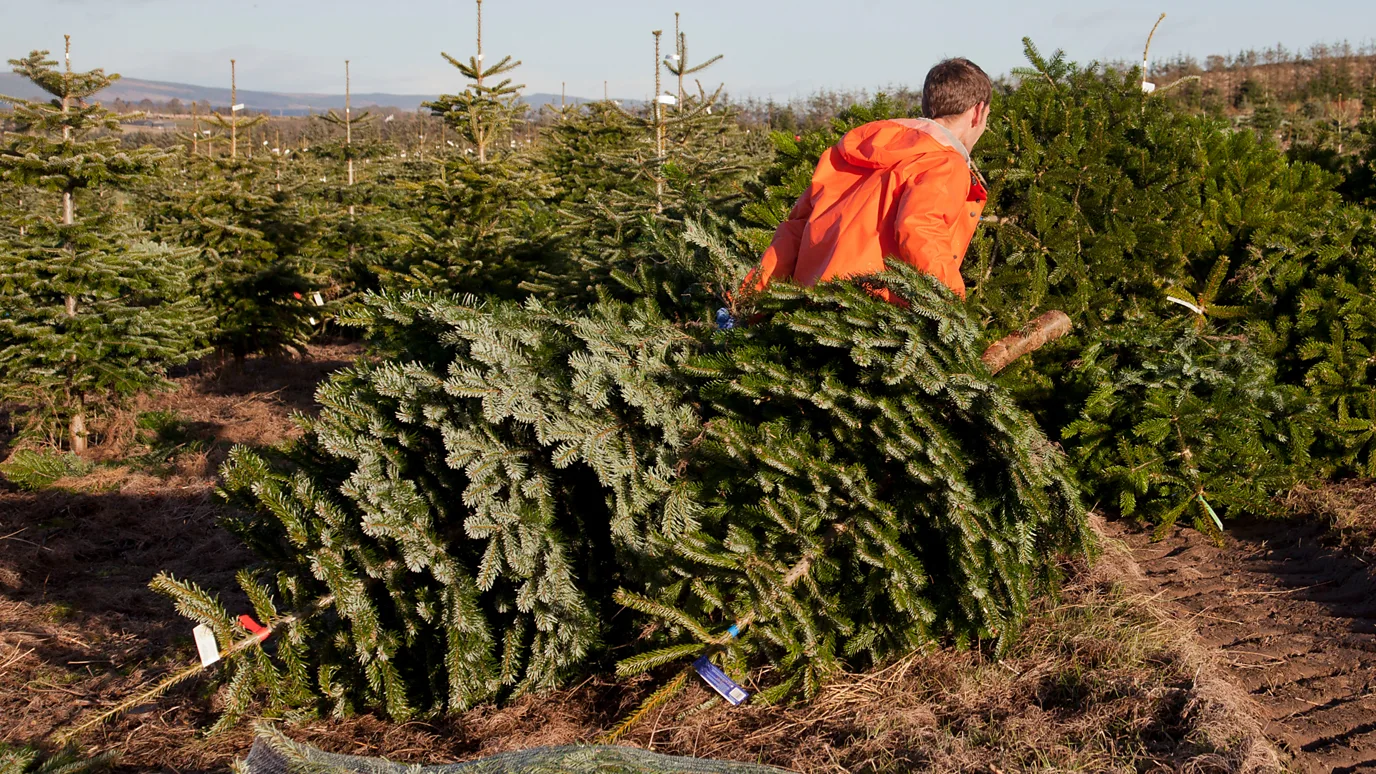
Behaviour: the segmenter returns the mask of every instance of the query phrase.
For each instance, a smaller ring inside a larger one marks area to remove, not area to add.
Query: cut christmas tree
[[[245,513],[231,525],[265,561],[259,575],[242,581],[263,621],[271,626],[288,611],[326,609],[286,629],[274,652],[237,660],[231,709],[260,694],[278,708],[324,705],[337,713],[377,707],[393,717],[447,711],[556,684],[621,659],[621,671],[640,671],[709,654],[742,679],[757,666],[775,666],[757,686],[774,698],[809,693],[840,666],[863,667],[928,642],[1012,641],[1032,595],[1053,590],[1060,561],[1090,550],[1082,512],[1063,459],[980,362],[979,326],[950,295],[904,266],[878,278],[909,301],[907,309],[885,303],[855,283],[771,290],[752,309],[761,322],[726,333],[667,319],[652,302],[601,301],[582,313],[559,312],[533,302],[478,305],[421,293],[371,298],[356,320],[378,340],[384,359],[340,372],[318,393],[325,410],[279,458],[237,449],[225,470],[225,492]],[[229,636],[245,635],[213,598],[165,576],[156,583],[187,614]]]

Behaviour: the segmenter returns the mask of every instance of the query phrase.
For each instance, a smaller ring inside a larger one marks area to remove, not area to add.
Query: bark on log
[[[1065,335],[1071,330],[1071,322],[1066,314],[1058,310],[1053,310],[1042,315],[1021,330],[1011,334],[990,345],[983,354],[981,358],[991,372],[996,374],[1019,357],[1036,350],[1048,343]]]

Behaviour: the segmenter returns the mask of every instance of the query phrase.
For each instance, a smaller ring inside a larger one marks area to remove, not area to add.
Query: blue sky
[[[1021,64],[1021,37],[1029,35],[1045,53],[1060,47],[1077,59],[1139,59],[1144,38],[1160,11],[1168,14],[1153,44],[1153,58],[1185,53],[1200,56],[1280,43],[1291,49],[1344,39],[1356,44],[1376,36],[1376,2],[1357,0],[1253,0],[1167,0],[1148,5],[1085,0],[950,2],[889,0],[488,0],[484,1],[486,61],[509,52],[525,63],[516,76],[531,91],[558,92],[563,81],[571,95],[600,97],[605,79],[613,96],[640,98],[652,91],[652,29],[673,30],[673,12],[681,10],[692,56],[724,54],[726,59],[706,74],[712,85],[723,81],[734,95],[790,97],[825,87],[873,87],[891,84],[919,85],[928,66],[945,56],[967,55],[995,75]],[[40,47],[60,52],[63,32],[73,34],[75,68],[103,67],[130,77],[227,87],[230,57],[238,58],[241,89],[342,93],[344,59],[351,59],[355,91],[430,94],[461,88],[461,78],[439,57],[440,50],[466,58],[474,49],[473,0],[292,0],[0,0],[0,54],[8,60]]]

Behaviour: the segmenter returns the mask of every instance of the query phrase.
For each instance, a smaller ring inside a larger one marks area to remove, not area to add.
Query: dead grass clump
[[[1070,588],[1061,604],[1048,606],[1030,625],[1011,653],[999,661],[982,653],[942,651],[913,655],[884,669],[835,681],[815,701],[795,707],[723,710],[679,717],[685,707],[670,709],[659,723],[628,738],[661,751],[756,760],[805,771],[984,771],[1041,769],[1101,771],[1182,770],[1229,772],[1259,770],[1252,748],[1260,736],[1236,725],[1216,696],[1217,686],[1201,679],[1200,665],[1176,632],[1142,608],[1141,600],[1101,585]],[[706,697],[700,688],[687,706]]]
[[[1315,488],[1299,485],[1286,496],[1284,504],[1292,513],[1320,518],[1326,521],[1337,543],[1346,549],[1368,557],[1376,555],[1376,480],[1361,478],[1327,483]]]

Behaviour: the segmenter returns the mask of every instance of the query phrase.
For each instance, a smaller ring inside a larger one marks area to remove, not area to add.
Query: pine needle
[[[69,729],[57,737],[58,742],[65,742],[75,738],[83,731],[102,724],[108,720],[133,708],[159,698],[176,685],[192,677],[206,668],[198,663],[166,678],[152,687],[121,703],[90,720]],[[251,640],[257,643],[257,637]]]
[[[597,740],[595,744],[613,744],[620,737],[639,722],[644,716],[665,703],[680,691],[684,686],[691,669],[686,667],[670,682],[650,696],[627,718]]]

